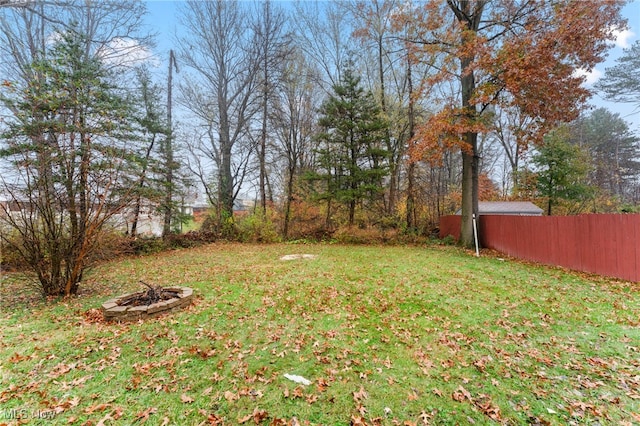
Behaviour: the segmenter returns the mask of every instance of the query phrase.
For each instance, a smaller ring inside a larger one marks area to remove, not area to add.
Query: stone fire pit
[[[102,310],[105,321],[117,321],[124,322],[150,318],[163,314],[172,310],[180,309],[190,304],[193,297],[193,290],[188,287],[166,287],[161,289],[165,300],[160,300],[154,303],[143,304],[136,303],[146,292],[137,292],[128,294],[111,299],[102,304]]]

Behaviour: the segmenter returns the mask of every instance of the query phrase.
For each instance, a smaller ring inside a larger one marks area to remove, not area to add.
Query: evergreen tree
[[[141,133],[141,139],[140,150],[138,154],[139,163],[139,171],[135,188],[135,201],[131,221],[131,226],[128,230],[130,237],[137,237],[139,219],[143,211],[159,209],[164,200],[166,192],[163,165],[161,159],[155,154],[163,139],[167,139],[169,130],[163,119],[163,112],[161,108],[161,91],[158,85],[152,82],[149,70],[144,67],[136,69],[138,89],[137,107],[133,117]]]
[[[585,201],[593,193],[592,189],[586,182],[590,167],[586,153],[579,146],[569,143],[568,138],[568,128],[560,127],[545,137],[545,143],[539,147],[532,159],[537,168],[537,189],[540,195],[547,199],[547,214],[551,216],[553,209],[561,200],[577,202]]]
[[[606,69],[604,78],[600,79],[595,86],[599,90],[603,93],[606,99],[613,101],[635,104],[637,108],[640,107],[640,40],[637,40],[633,45],[623,50],[624,54],[616,60],[616,65]]]
[[[360,79],[354,75],[351,69],[347,67],[339,84],[333,86],[333,94],[325,101],[320,110],[321,117],[319,123],[321,130],[316,139],[319,145],[317,162],[318,170],[313,178],[324,183],[317,197],[327,202],[327,223],[331,218],[333,201],[346,206],[348,210],[348,226],[354,225],[356,207],[366,201],[370,207],[378,200],[383,192],[383,180],[388,173],[388,159],[389,155],[384,143],[384,136],[388,125],[381,116],[380,110],[371,93],[360,87]]]
[[[91,261],[104,225],[131,202],[136,166],[135,139],[131,136],[128,103],[111,84],[100,60],[85,56],[85,36],[69,29],[43,58],[31,65],[33,78],[22,91],[10,84],[0,99],[15,114],[8,122],[8,130],[4,132],[0,155],[12,167],[1,180],[3,192],[10,195],[13,204],[19,206],[20,213],[5,211],[3,217],[13,232],[0,232],[4,244],[10,244],[36,274],[45,295],[68,295],[76,293],[84,271]]]
[[[572,123],[571,128],[571,141],[581,146],[589,152],[593,166],[590,175],[591,184],[598,187],[607,194],[615,197],[623,202],[634,203],[634,194],[640,172],[640,139],[631,132],[627,123],[621,118],[619,114],[615,114],[604,108],[599,108],[594,110],[589,114]]]

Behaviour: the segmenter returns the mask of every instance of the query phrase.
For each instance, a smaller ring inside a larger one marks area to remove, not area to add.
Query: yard
[[[4,275],[0,292],[0,424],[62,424],[95,425],[126,424],[172,425],[265,424],[385,425],[456,424],[640,424],[640,285],[525,264],[490,254],[479,259],[457,248],[440,246],[406,247],[319,245],[261,245],[215,244],[199,248],[117,260],[91,271],[79,297],[54,303],[38,302],[16,275]],[[104,323],[96,308],[110,297],[141,288],[139,280],[156,285],[183,285],[192,287],[198,297],[188,309],[149,321],[124,325]],[[279,260],[284,254],[314,253],[315,259]],[[307,386],[286,378],[285,374],[301,376],[313,382]]]

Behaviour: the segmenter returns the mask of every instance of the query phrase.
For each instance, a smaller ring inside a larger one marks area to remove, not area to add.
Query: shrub
[[[4,229],[1,231],[7,233],[3,239],[0,239],[0,269],[11,270],[24,270],[28,268],[28,264],[21,255],[18,248],[22,246],[19,240],[20,239],[18,231],[12,230],[8,230]]]
[[[279,242],[281,239],[273,220],[274,212],[268,209],[266,217],[259,213],[253,213],[238,219],[236,224],[238,235],[238,240],[242,242],[269,243]]]

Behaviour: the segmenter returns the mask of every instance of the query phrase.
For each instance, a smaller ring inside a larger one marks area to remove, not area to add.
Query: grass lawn
[[[574,424],[625,425],[640,424],[640,285],[594,277],[487,256],[477,259],[467,252],[451,247],[384,247],[380,246],[215,244],[205,247],[113,261],[90,272],[79,297],[54,303],[34,302],[33,293],[15,275],[4,275],[0,292],[0,424],[17,424],[17,417],[30,424],[108,425],[113,424],[185,425],[252,424],[396,425],[433,424]],[[157,285],[185,285],[194,288],[197,298],[188,309],[145,322],[122,325],[102,322],[96,310],[107,298],[142,288],[138,280]],[[280,256],[295,253],[316,254],[318,258],[281,261]],[[307,387],[285,378],[284,373],[302,376],[313,382]]]

